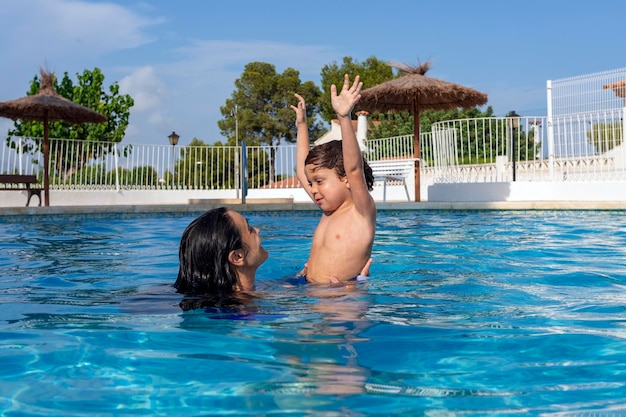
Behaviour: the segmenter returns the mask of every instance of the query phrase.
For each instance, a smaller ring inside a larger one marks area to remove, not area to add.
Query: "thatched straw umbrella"
[[[396,63],[391,65],[403,74],[399,77],[364,90],[360,92],[362,96],[357,108],[371,111],[385,112],[394,111],[410,111],[414,118],[414,156],[416,160],[415,165],[415,200],[420,202],[420,110],[424,109],[441,110],[446,110],[458,108],[470,108],[487,103],[487,95],[467,87],[425,76],[426,72],[430,69],[430,63],[427,62],[416,67]]]
[[[58,94],[54,89],[54,75],[45,72],[42,68],[40,89],[38,93],[33,95],[0,103],[0,116],[15,120],[36,121],[44,122],[44,142],[43,146],[44,168],[44,182],[45,206],[49,206],[49,121],[62,121],[74,124],[91,123],[102,123],[108,121],[107,117],[79,104],[73,102]]]

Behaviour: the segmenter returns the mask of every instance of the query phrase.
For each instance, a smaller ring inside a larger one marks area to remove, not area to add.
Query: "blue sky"
[[[108,84],[118,80],[123,90],[136,100],[124,143],[167,144],[167,136],[174,130],[181,136],[180,145],[188,144],[194,136],[209,144],[222,139],[216,122],[222,117],[219,109],[232,94],[235,82],[248,62],[259,61],[275,64],[278,73],[289,67],[299,70],[302,81],[312,80],[319,86],[321,68],[346,56],[362,61],[372,56],[382,60],[410,64],[431,61],[429,76],[471,87],[487,94],[497,116],[514,110],[521,115],[546,115],[546,81],[626,67],[626,34],[623,29],[626,3],[620,0],[585,2],[530,0],[525,1],[397,0],[392,2],[325,0],[310,1],[244,0],[215,1],[201,0],[21,0],[3,2],[0,17],[0,102],[26,95],[30,81],[41,67],[61,75],[66,71],[73,77],[86,69],[101,68]],[[14,124],[8,119],[0,118],[0,131],[5,132]]]

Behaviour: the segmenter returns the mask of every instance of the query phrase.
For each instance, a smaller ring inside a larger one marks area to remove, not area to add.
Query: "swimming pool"
[[[298,272],[306,256],[319,212],[244,213],[252,225],[258,226],[271,258],[258,270],[258,296],[242,316],[230,316],[202,311],[182,312],[177,305],[181,298],[170,289],[178,269],[177,252],[181,232],[197,214],[60,215],[45,217],[0,217],[0,406],[3,416],[192,415],[470,415],[626,415],[626,213],[594,211],[380,211],[371,279],[348,288],[284,287],[284,278]]]

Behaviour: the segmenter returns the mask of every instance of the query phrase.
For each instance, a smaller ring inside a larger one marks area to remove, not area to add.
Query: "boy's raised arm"
[[[296,113],[297,140],[296,157],[296,175],[301,185],[312,199],[311,188],[305,174],[305,161],[310,149],[308,129],[306,118],[306,105],[303,97],[296,93],[295,96],[298,100],[297,106],[292,105],[290,106]]]
[[[358,211],[363,215],[370,214],[375,211],[375,204],[369,192],[365,178],[363,167],[363,161],[361,151],[353,127],[351,117],[351,111],[361,97],[360,92],[362,88],[363,84],[360,80],[359,76],[356,76],[351,87],[349,77],[346,73],[344,77],[344,83],[341,92],[337,95],[337,86],[331,85],[331,98],[333,107],[337,115],[341,129],[344,167],[345,171],[350,187],[354,204]]]

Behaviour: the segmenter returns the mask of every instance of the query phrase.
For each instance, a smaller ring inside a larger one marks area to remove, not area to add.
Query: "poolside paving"
[[[101,206],[62,206],[0,207],[0,216],[21,215],[117,213],[192,213],[203,212],[218,207],[224,206],[241,212],[270,211],[315,211],[319,210],[314,203],[296,203],[289,199],[249,199],[244,203],[236,199],[224,199],[206,200],[190,200],[190,204],[121,205]],[[377,202],[377,210],[626,210],[626,201],[524,201],[504,202]]]

